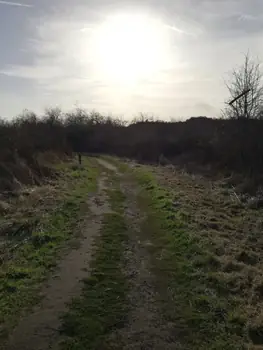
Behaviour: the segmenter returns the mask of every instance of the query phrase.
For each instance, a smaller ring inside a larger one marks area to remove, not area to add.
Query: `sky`
[[[263,61],[263,0],[121,0],[117,1],[101,0],[19,0],[12,2],[7,0],[0,3],[0,116],[7,118],[15,117],[26,108],[41,114],[45,108],[56,107],[71,111],[75,106],[129,119],[141,113],[165,119],[174,118],[182,119],[194,116],[205,116],[218,117],[228,97],[224,82],[232,68],[241,64],[247,51],[255,58]]]

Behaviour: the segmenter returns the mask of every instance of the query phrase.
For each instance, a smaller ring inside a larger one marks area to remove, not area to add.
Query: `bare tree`
[[[224,115],[229,118],[262,119],[263,101],[263,76],[260,67],[260,63],[252,59],[248,52],[245,56],[244,64],[237,68],[236,68],[231,72],[230,79],[226,82],[226,86],[229,92],[232,100],[228,102],[229,105],[224,112]]]

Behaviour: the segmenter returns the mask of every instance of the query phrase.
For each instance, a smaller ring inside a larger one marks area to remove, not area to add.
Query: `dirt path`
[[[97,160],[100,165],[107,169],[112,171],[116,173],[118,173],[118,170],[116,166],[110,163],[109,162],[102,159],[99,159]]]
[[[111,349],[136,350],[148,350],[152,349],[159,350],[168,350],[179,349],[180,345],[178,341],[175,337],[174,327],[173,323],[169,323],[163,319],[161,309],[158,301],[159,297],[155,289],[154,282],[154,276],[152,270],[150,253],[148,248],[152,245],[151,239],[140,229],[146,214],[140,211],[137,201],[139,188],[129,173],[124,175],[118,173],[118,169],[110,163],[103,160],[99,160],[100,164],[110,170],[114,171],[117,175],[121,175],[119,178],[121,190],[125,196],[125,219],[129,228],[128,233],[128,240],[125,246],[123,270],[129,284],[128,301],[130,308],[125,327],[112,334],[110,341]]]
[[[129,284],[128,303],[129,301],[130,309],[125,327],[112,334],[110,341],[113,350],[115,348],[126,350],[146,350],[150,349],[163,350],[179,349],[178,342],[174,339],[173,330],[173,325],[166,322],[163,318],[154,284],[154,276],[152,272],[151,259],[148,247],[153,245],[151,241],[141,230],[141,227],[145,214],[141,212],[138,206],[137,199],[139,188],[132,179],[127,176],[121,178],[121,188],[126,197],[125,210],[125,217],[129,228],[128,235],[128,240],[125,249],[125,261],[123,269]]]
[[[92,255],[92,243],[102,230],[102,220],[105,215],[111,213],[111,206],[108,202],[106,191],[112,181],[119,184],[124,199],[124,212],[119,213],[126,222],[128,229],[125,233],[128,239],[123,246],[123,263],[121,268],[128,284],[127,301],[129,305],[129,311],[121,328],[112,330],[107,343],[107,349],[140,350],[146,350],[150,349],[163,350],[179,349],[180,345],[175,338],[174,325],[163,319],[158,294],[155,287],[155,277],[152,271],[151,254],[149,248],[153,244],[149,235],[142,231],[142,224],[146,216],[140,209],[137,202],[139,188],[128,172],[124,174],[120,173],[116,166],[105,160],[98,159],[98,164],[106,169],[99,181],[99,188],[97,194],[86,201],[91,212],[84,221],[80,245],[77,249],[73,250],[60,262],[56,273],[48,282],[42,291],[44,298],[41,304],[36,307],[30,315],[22,319],[9,340],[9,344],[3,349],[8,350],[38,350],[59,349],[59,344],[62,339],[59,331],[61,324],[60,317],[67,309],[67,304],[75,297],[81,294],[82,285],[80,281],[89,277],[89,267]],[[106,179],[106,174],[113,171],[112,179]]]
[[[47,350],[55,347],[59,338],[60,316],[66,309],[66,304],[75,296],[80,294],[82,285],[79,281],[87,277],[87,273],[91,259],[92,243],[95,237],[99,235],[101,224],[101,220],[104,214],[109,212],[109,208],[104,190],[106,187],[105,177],[99,180],[99,186],[98,193],[86,201],[91,212],[92,220],[89,215],[84,221],[82,233],[82,240],[80,246],[76,249],[71,251],[59,264],[56,272],[44,287],[41,293],[44,297],[42,303],[36,307],[30,315],[22,319],[13,333],[4,349],[9,350]]]

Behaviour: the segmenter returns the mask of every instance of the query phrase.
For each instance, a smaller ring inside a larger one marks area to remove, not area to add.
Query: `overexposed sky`
[[[7,0],[0,3],[0,116],[11,118],[26,108],[40,113],[45,107],[58,106],[65,110],[70,109],[75,105],[129,118],[141,112],[157,116],[164,119],[171,117],[180,118],[203,115],[218,116],[228,95],[224,85],[224,79],[229,70],[243,61],[243,55],[249,50],[252,55],[263,61],[263,0],[132,0],[128,1],[90,0],[24,0],[12,2]]]

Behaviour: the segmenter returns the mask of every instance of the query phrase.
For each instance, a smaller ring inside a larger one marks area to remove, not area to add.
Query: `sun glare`
[[[167,41],[167,31],[164,25],[157,20],[152,19],[142,15],[136,15],[121,14],[108,17],[104,23],[94,30],[92,38],[92,49],[96,68],[104,78],[124,85],[128,85],[136,83],[143,79],[146,79],[155,74],[165,66],[169,57]]]

